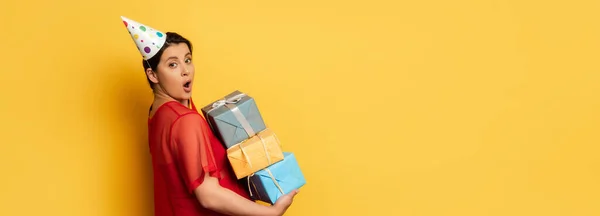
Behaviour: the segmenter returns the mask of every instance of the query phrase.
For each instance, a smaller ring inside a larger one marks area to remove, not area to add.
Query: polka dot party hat
[[[161,49],[164,44],[166,40],[166,34],[160,31],[154,29],[149,26],[140,23],[125,17],[121,16],[124,24],[130,34],[142,56],[145,61],[151,58]]]

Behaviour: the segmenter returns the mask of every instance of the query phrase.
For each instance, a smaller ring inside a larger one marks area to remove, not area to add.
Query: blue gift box
[[[281,196],[301,187],[306,184],[306,181],[303,174],[293,153],[288,152],[284,152],[284,160],[273,164],[268,167],[257,172],[250,176],[248,180],[250,195],[253,200],[259,200],[273,205]]]
[[[235,145],[249,138],[266,129],[266,126],[261,115],[254,99],[246,94],[236,90],[223,98],[203,107],[201,110],[207,121],[218,139],[223,143],[226,148],[230,148]]]

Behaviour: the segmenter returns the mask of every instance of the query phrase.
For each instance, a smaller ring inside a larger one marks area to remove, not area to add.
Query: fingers
[[[291,205],[291,201],[292,203],[294,198],[299,192],[299,190],[294,190],[289,193],[284,195],[279,199],[277,200],[275,204],[287,205],[287,206]]]
[[[291,198],[295,197],[299,192],[299,190],[294,190],[289,193],[285,195],[288,196]]]

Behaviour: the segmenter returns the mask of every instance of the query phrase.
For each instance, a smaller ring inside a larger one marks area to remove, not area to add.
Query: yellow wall
[[[152,98],[142,71],[140,57],[120,20],[123,15],[164,31],[176,31],[193,40],[197,72],[194,98],[198,104],[205,104],[237,88],[255,97],[267,124],[278,133],[285,150],[295,152],[308,182],[287,215],[411,215],[418,216],[545,215],[600,215],[600,162],[599,155],[600,105],[600,17],[598,1],[475,1],[469,0],[447,1],[319,1],[167,1],[21,1],[10,0],[0,3],[1,40],[0,113],[0,215],[152,215],[152,185],[146,134],[146,113]]]

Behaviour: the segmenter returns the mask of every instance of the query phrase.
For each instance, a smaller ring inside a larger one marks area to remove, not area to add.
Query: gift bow
[[[212,104],[212,108],[206,113],[209,113],[223,106],[225,106],[230,109],[249,137],[255,135],[255,132],[245,117],[240,111],[238,107],[234,104],[237,104],[242,98],[246,96],[246,94],[242,93],[240,93],[229,98],[225,98],[217,101]]]
[[[217,101],[212,104],[212,109],[207,112],[210,112],[218,108],[227,104],[235,104],[241,100],[242,98],[246,96],[246,94],[242,93],[240,93],[229,98],[225,98]]]

